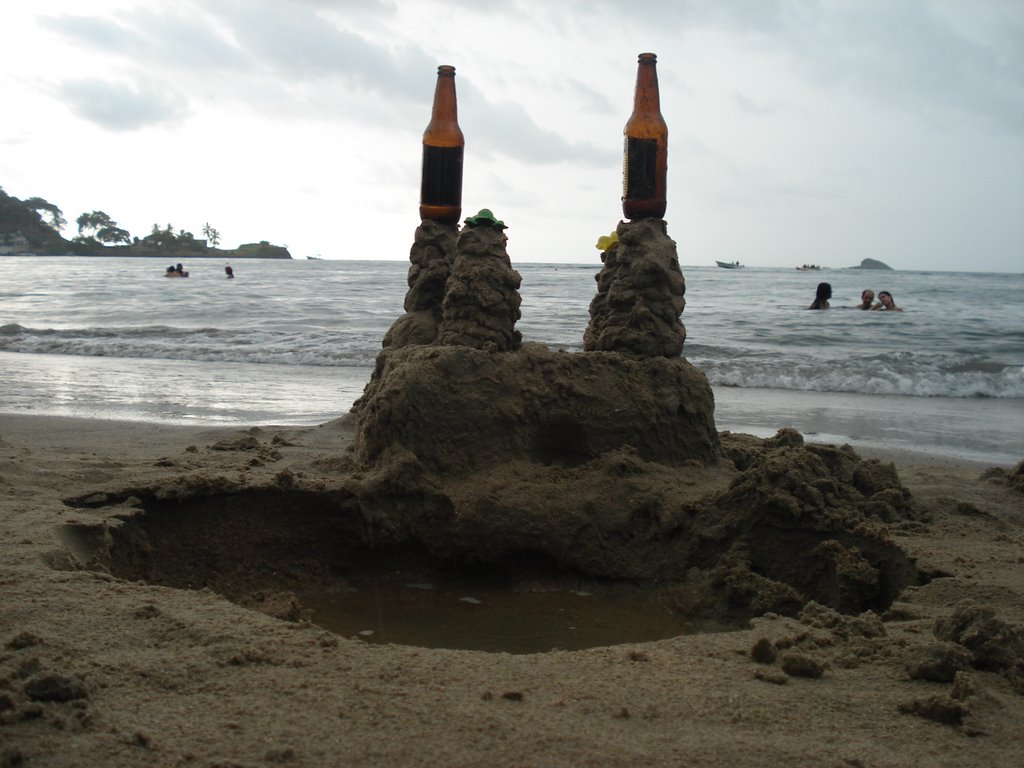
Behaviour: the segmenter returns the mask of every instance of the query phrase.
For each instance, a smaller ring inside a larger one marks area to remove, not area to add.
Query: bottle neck
[[[641,54],[639,58],[634,100],[634,112],[660,112],[660,98],[656,65],[657,60],[655,54]]]
[[[439,66],[438,74],[433,103],[431,117],[431,124],[453,123],[457,125],[457,102],[454,78],[455,74],[455,68],[451,66]]]

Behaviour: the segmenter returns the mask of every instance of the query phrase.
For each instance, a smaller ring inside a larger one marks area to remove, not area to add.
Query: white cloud
[[[1011,0],[902,0],[824,0],[795,3],[788,0],[589,0],[496,2],[325,0],[92,0],[49,0],[41,10],[15,5],[3,12],[11,44],[0,50],[0,79],[8,102],[20,107],[0,125],[0,143],[20,149],[0,155],[0,185],[17,197],[43,196],[74,218],[80,211],[102,209],[140,236],[156,221],[196,230],[209,220],[231,241],[267,239],[290,244],[297,254],[405,259],[416,223],[420,134],[427,123],[437,64],[455,64],[467,153],[464,198],[467,214],[488,206],[508,222],[513,259],[596,259],[592,241],[619,218],[621,130],[630,110],[637,52],[658,52],[663,108],[670,129],[669,226],[686,264],[738,259],[748,264],[786,266],[806,261],[841,266],[881,254],[899,268],[1019,270],[1024,241],[1024,135],[1024,8]]]
[[[159,123],[178,122],[188,113],[183,99],[177,94],[158,83],[145,83],[130,85],[93,80],[69,80],[58,84],[57,91],[59,98],[77,115],[104,128],[114,131],[124,131],[141,129]]]

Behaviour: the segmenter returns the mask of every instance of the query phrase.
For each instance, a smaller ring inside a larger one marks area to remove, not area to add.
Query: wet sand
[[[244,488],[300,477],[307,484],[325,483],[343,466],[355,432],[344,420],[315,427],[203,428],[0,414],[0,765],[390,766],[397,765],[579,766],[698,765],[716,766],[809,765],[1012,765],[1020,761],[1024,724],[1019,634],[1024,623],[1024,494],[1008,481],[1008,466],[993,472],[974,462],[885,451],[921,514],[891,523],[888,534],[930,576],[926,584],[909,587],[881,614],[844,615],[812,604],[796,617],[770,615],[753,620],[746,629],[575,651],[520,655],[375,645],[334,635],[307,621],[282,619],[243,607],[215,593],[153,585],[90,568],[59,531],[72,523],[95,525],[112,511],[63,503],[127,487],[172,487],[178,481]]]

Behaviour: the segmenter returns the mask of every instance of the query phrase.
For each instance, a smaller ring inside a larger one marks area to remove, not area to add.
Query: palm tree
[[[204,226],[201,232],[215,249],[220,241],[220,233],[207,222]]]

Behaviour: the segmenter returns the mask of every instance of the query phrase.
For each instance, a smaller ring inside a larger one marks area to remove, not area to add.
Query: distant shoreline
[[[53,253],[42,254],[32,253],[0,254],[0,258],[147,258],[163,260],[226,259],[291,260],[295,259],[289,255],[265,255],[241,253],[237,251],[221,251],[216,253],[205,253],[171,252],[164,254],[138,253],[84,254],[75,254],[67,253],[63,254]]]

